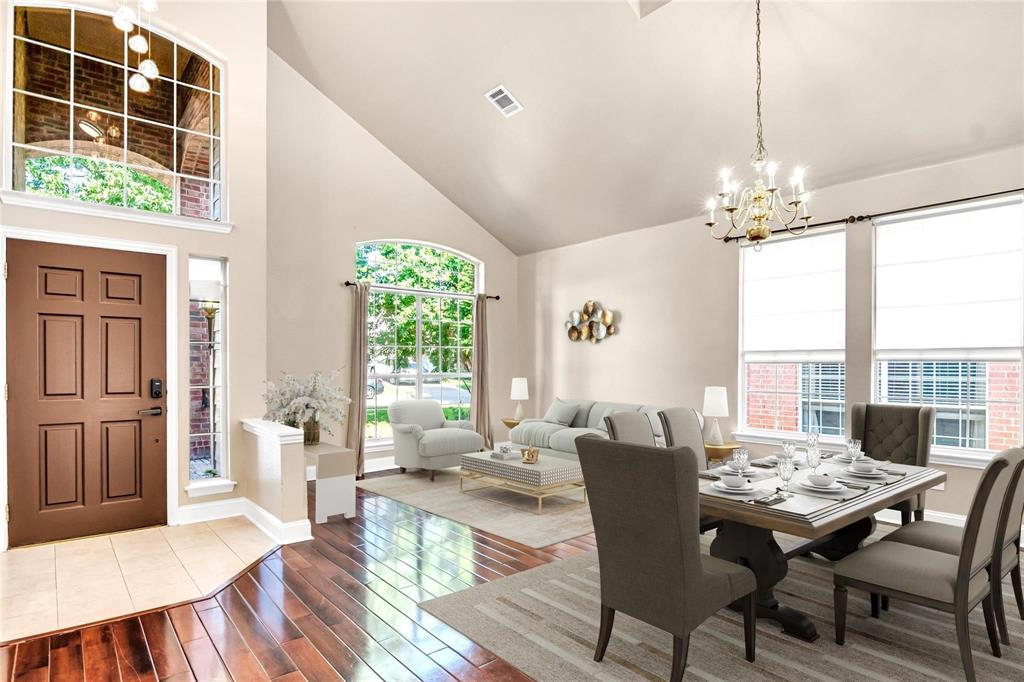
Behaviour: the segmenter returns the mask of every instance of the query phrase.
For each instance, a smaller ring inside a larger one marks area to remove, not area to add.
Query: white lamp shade
[[[529,400],[527,378],[523,377],[514,377],[511,385],[510,400]]]
[[[707,386],[705,390],[703,408],[703,415],[709,417],[729,417],[727,390],[724,386]]]

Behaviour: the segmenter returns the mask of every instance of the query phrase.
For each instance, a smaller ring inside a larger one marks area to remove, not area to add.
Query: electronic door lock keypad
[[[154,378],[150,380],[150,397],[154,399],[158,399],[163,397],[163,381],[159,378]]]

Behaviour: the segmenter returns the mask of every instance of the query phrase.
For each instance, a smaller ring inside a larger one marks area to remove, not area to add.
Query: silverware
[[[847,487],[866,491],[872,488],[868,485],[857,483],[844,479],[836,478],[836,481],[843,484]]]
[[[774,469],[776,465],[768,463],[750,462],[750,466],[759,468],[768,469]]]
[[[721,477],[717,475],[708,473],[698,473],[698,478],[700,478],[708,480],[717,481],[721,480]]]

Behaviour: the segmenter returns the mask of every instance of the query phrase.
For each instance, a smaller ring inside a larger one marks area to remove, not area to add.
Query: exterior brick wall
[[[987,409],[987,445],[989,449],[1000,451],[1008,448],[1021,446],[1022,440],[1020,404],[1021,396],[1021,364],[1014,362],[999,363],[991,362],[987,364],[987,401],[1011,401],[1007,403],[997,403],[989,402]]]
[[[800,403],[798,394],[800,385],[799,363],[747,363],[745,367],[746,390],[745,403],[746,426],[755,429],[794,432],[799,430]]]
[[[204,433],[210,431],[210,408],[213,398],[208,391],[190,388],[189,434]],[[210,381],[210,354],[205,344],[191,344],[189,357],[190,369],[190,385],[195,386],[209,385]],[[191,341],[208,341],[208,326],[199,304],[195,302],[190,302],[189,315],[189,337]],[[211,445],[210,436],[193,437],[190,440],[190,458],[208,457]]]

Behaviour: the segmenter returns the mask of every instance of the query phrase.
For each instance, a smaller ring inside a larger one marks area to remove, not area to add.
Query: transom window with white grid
[[[825,435],[842,436],[845,425],[845,231],[834,231],[769,242],[759,252],[747,246],[742,251],[742,327],[741,428],[746,431],[764,431],[788,433],[817,432]]]
[[[936,411],[934,445],[996,451],[1021,445],[1021,364],[1024,339],[1024,211],[1020,194],[994,199],[963,203],[937,209],[908,213],[876,220],[875,289],[875,394],[879,402],[935,405]]]

